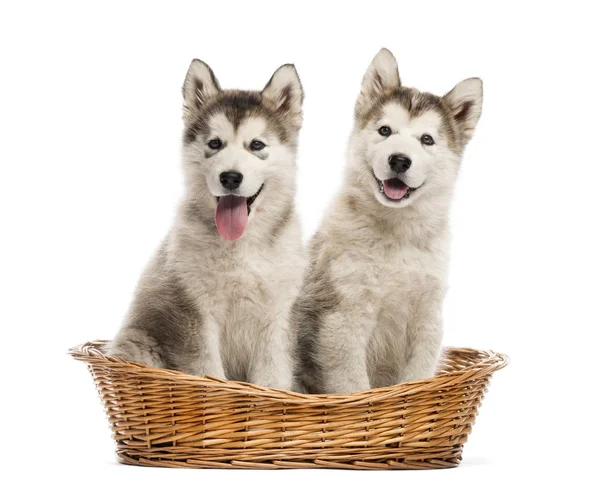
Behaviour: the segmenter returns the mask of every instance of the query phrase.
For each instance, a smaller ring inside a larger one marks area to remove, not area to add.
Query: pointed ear
[[[189,121],[197,112],[201,110],[208,99],[218,93],[221,89],[219,83],[210,67],[202,61],[194,59],[191,63],[186,76],[182,90],[184,99],[184,119]]]
[[[285,64],[276,70],[262,91],[263,98],[272,104],[277,112],[287,118],[299,129],[302,121],[302,103],[304,95],[300,80],[294,65],[292,64]]]
[[[449,108],[451,115],[461,131],[462,137],[464,143],[468,142],[472,136],[476,125],[481,114],[482,105],[483,89],[482,79],[477,78],[469,78],[459,83],[448,93],[442,98]]]
[[[385,91],[386,89],[400,86],[400,79],[398,71],[397,61],[391,52],[387,48],[382,48],[372,61],[363,78],[360,95],[357,100],[357,109],[365,108],[374,98]]]

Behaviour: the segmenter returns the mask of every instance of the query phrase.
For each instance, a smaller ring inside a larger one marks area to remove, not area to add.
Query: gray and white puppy
[[[476,77],[463,81],[443,97],[401,86],[396,60],[388,50],[382,49],[374,59],[365,75],[355,109],[355,126],[349,141],[349,161],[344,184],[310,245],[308,267],[300,297],[294,307],[293,318],[300,335],[300,347],[304,354],[303,366],[297,378],[297,389],[314,393],[346,393],[426,378],[434,374],[442,339],[442,305],[445,294],[448,257],[448,222],[449,206],[464,149],[472,134],[481,112],[483,83]]]
[[[208,375],[286,389],[292,386],[294,340],[289,325],[289,312],[300,288],[303,270],[300,229],[295,209],[297,139],[301,124],[302,88],[294,65],[284,65],[277,70],[262,91],[222,90],[210,67],[202,61],[193,60],[183,86],[184,110],[183,162],[186,190],[171,231],[141,277],[134,299],[122,328],[108,349],[110,354],[155,367],[175,369],[197,375]]]

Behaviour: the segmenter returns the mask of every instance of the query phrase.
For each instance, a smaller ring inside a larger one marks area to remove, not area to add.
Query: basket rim
[[[160,380],[176,381],[181,384],[194,385],[235,392],[241,395],[254,395],[293,404],[322,404],[332,405],[351,404],[356,405],[384,400],[392,396],[397,397],[407,396],[426,391],[437,391],[447,388],[451,388],[461,383],[489,375],[509,365],[508,355],[488,350],[480,350],[471,348],[445,347],[442,353],[469,355],[479,357],[476,362],[459,370],[437,374],[430,378],[400,384],[344,394],[308,394],[257,385],[250,383],[223,379],[210,376],[197,376],[175,370],[151,367],[144,364],[128,361],[122,358],[104,354],[101,348],[111,341],[105,340],[94,340],[72,347],[67,351],[70,356],[91,366],[122,370],[140,375],[142,377]]]

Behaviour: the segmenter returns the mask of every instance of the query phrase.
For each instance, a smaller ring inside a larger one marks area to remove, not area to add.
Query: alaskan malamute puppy
[[[463,151],[472,134],[480,115],[482,102],[482,81],[476,78],[464,80],[443,97],[401,86],[396,60],[388,50],[382,49],[374,59],[365,75],[355,110],[355,126],[349,142],[349,164],[344,184],[310,246],[308,267],[301,293],[293,312],[295,325],[299,331],[304,360],[297,387],[301,390],[317,393],[346,393],[426,378],[434,374],[442,337],[442,305],[446,289],[449,206]]]
[[[284,65],[277,70],[262,91],[222,90],[210,67],[202,61],[193,60],[183,86],[184,111],[183,161],[186,190],[171,231],[142,276],[124,325],[110,347],[110,354],[155,367],[175,369],[197,375],[208,375],[285,389],[291,389],[293,368],[293,340],[288,322],[290,309],[298,293],[302,278],[301,235],[295,209],[296,147],[301,121],[302,88],[294,65]]]

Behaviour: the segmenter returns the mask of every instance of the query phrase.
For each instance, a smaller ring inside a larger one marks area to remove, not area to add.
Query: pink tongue
[[[392,199],[397,200],[402,198],[406,193],[408,189],[408,186],[398,179],[396,178],[394,179],[390,179],[383,182],[384,189],[385,195]]]
[[[235,240],[242,236],[248,220],[248,211],[245,197],[240,197],[232,195],[220,197],[218,202],[215,219],[218,231],[221,236],[228,240]]]

